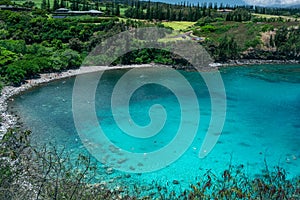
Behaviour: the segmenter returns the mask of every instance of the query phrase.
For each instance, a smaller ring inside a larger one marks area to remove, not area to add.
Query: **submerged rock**
[[[107,168],[106,171],[107,174],[111,174],[115,172],[114,171],[113,168]]]
[[[132,176],[129,174],[125,174],[125,178],[130,178]]]
[[[107,182],[105,181],[101,181],[99,184],[99,185],[106,186],[107,184]]]

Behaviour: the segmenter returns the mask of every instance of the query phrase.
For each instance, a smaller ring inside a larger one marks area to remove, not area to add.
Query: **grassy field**
[[[259,14],[253,13],[252,15],[256,17],[260,17],[268,19],[271,18],[279,18],[280,17],[287,20],[295,21],[296,19],[296,18],[289,16],[283,16],[273,15],[263,14]]]
[[[181,31],[185,30],[190,27],[194,25],[196,23],[194,22],[178,21],[173,21],[169,22],[165,22],[161,23],[165,26],[167,26],[173,28],[175,30]]]

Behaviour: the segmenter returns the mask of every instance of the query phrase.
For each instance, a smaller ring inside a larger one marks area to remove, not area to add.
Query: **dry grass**
[[[256,17],[260,17],[268,19],[273,18],[280,18],[280,17],[286,20],[288,20],[295,21],[296,19],[296,18],[289,16],[283,16],[273,15],[263,14],[259,14],[253,13],[252,15]]]

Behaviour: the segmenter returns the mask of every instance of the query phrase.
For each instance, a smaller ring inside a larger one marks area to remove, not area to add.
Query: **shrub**
[[[15,53],[18,53],[25,54],[27,50],[26,47],[26,45],[24,40],[0,40],[0,46],[1,46],[6,49]]]
[[[6,49],[2,47],[0,47],[0,67],[4,66],[13,62],[17,57],[17,55],[13,52]]]
[[[207,33],[214,32],[216,31],[216,27],[212,25],[206,25],[202,27],[201,28],[201,32]]]
[[[251,47],[255,48],[256,47],[260,44],[261,44],[261,42],[260,37],[256,37],[256,38],[251,40],[247,40],[245,43],[245,47],[247,48]]]
[[[19,85],[23,82],[25,78],[26,72],[23,68],[22,70],[22,66],[20,66],[18,62],[14,62],[14,63],[8,65],[6,71],[6,76],[9,82],[14,85],[18,86]]]
[[[274,26],[270,24],[266,24],[262,27],[261,31],[264,32],[270,31],[274,31]]]
[[[215,18],[208,17],[204,17],[200,19],[196,22],[195,26],[204,26],[210,23],[217,21],[217,19]]]

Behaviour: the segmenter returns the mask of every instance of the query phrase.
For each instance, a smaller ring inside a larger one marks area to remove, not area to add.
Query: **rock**
[[[120,186],[116,186],[115,189],[115,191],[117,191],[121,193],[122,192],[124,192],[124,189]]]
[[[107,168],[106,171],[107,174],[112,174],[114,172],[113,168]]]
[[[107,182],[105,181],[101,181],[99,184],[99,185],[106,186],[107,184]]]
[[[107,182],[112,183],[116,180],[112,179],[111,179]]]
[[[126,178],[130,178],[132,176],[130,174],[126,174],[125,177]]]
[[[116,163],[121,164],[127,161],[129,159],[124,158],[124,159],[117,160],[119,161]]]

